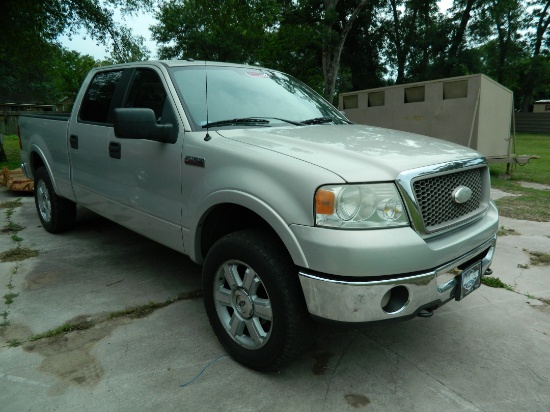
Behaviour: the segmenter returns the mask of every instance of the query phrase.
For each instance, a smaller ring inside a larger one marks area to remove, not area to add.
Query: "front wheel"
[[[311,323],[298,280],[297,271],[286,250],[279,240],[270,233],[256,230],[248,230],[227,235],[216,242],[208,253],[203,270],[203,297],[206,311],[213,329],[221,343],[232,357],[246,366],[261,371],[275,370],[310,347],[311,340],[310,331]]]
[[[35,203],[39,218],[44,228],[51,233],[59,233],[70,229],[74,225],[76,218],[76,204],[66,199],[59,197],[55,192],[49,175],[47,171],[43,166],[36,170],[34,178],[35,191]]]

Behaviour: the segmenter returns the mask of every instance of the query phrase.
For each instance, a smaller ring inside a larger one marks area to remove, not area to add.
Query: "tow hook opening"
[[[409,293],[408,289],[404,286],[396,286],[387,291],[383,297],[381,306],[384,312],[388,314],[393,314],[397,313],[401,311],[408,305],[409,301]]]

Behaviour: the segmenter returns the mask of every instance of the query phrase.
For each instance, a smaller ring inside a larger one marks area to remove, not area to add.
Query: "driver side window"
[[[167,98],[167,94],[161,80],[156,72],[150,69],[137,69],[134,74],[130,88],[124,102],[123,107],[130,108],[148,108],[154,111],[158,124],[170,123],[174,123],[174,117],[172,108]]]

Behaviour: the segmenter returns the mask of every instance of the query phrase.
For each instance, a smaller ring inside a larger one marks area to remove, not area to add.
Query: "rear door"
[[[98,72],[93,76],[84,95],[78,112],[74,114],[70,124],[69,133],[69,155],[71,166],[71,178],[74,192],[77,202],[99,213],[104,209],[106,197],[106,172],[108,165],[108,138],[113,132],[111,116],[113,108],[122,101],[125,84],[128,76],[122,69]]]

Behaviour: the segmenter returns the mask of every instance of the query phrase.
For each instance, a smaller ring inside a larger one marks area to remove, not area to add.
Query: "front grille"
[[[470,170],[427,178],[415,181],[413,186],[416,199],[426,230],[430,232],[449,225],[454,225],[460,223],[463,219],[467,219],[478,212],[482,212],[482,185],[481,168],[475,168]],[[460,186],[466,186],[472,190],[472,196],[467,202],[460,204],[454,202],[452,195],[453,191]]]

